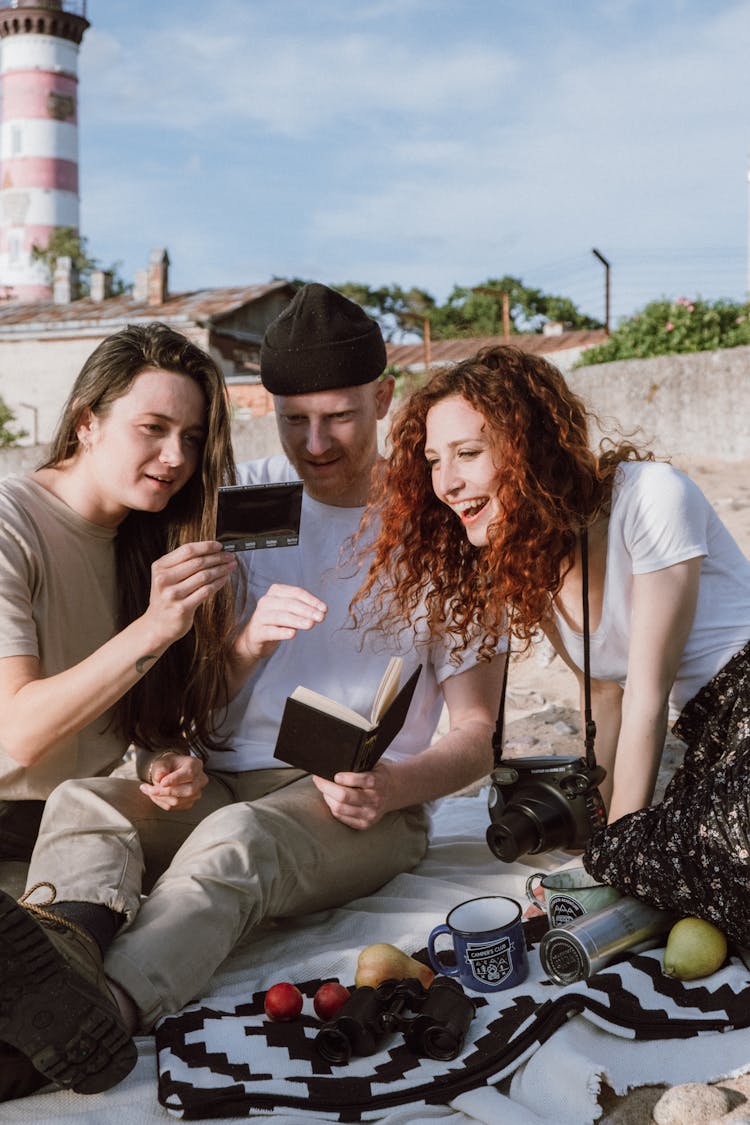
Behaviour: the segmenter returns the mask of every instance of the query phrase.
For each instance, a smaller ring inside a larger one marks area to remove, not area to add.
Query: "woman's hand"
[[[32,766],[51,749],[78,732],[116,703],[153,665],[172,643],[189,632],[197,607],[219,590],[228,580],[238,564],[231,553],[222,551],[218,541],[184,544],[153,563],[150,600],[144,613],[75,665],[53,675],[43,676],[37,656],[17,656],[0,659],[0,713],[3,717],[3,750],[22,767]],[[187,793],[179,793],[179,799],[196,800]]]
[[[174,809],[190,809],[199,799],[208,781],[201,759],[168,751],[158,755],[153,759],[149,771],[149,782],[143,782],[139,789],[159,807],[168,811]]]
[[[398,806],[392,772],[394,766],[382,758],[371,772],[338,772],[332,781],[316,776],[312,779],[334,817],[354,829],[363,830],[373,826],[387,813]]]
[[[184,544],[152,564],[150,601],[144,617],[150,620],[160,635],[162,644],[166,647],[186,634],[192,626],[196,609],[211,596],[224,586],[238,565],[233,552],[224,552],[216,540],[196,543]]]

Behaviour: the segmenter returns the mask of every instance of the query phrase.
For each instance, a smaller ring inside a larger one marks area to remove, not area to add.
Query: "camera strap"
[[[591,711],[590,638],[588,584],[589,573],[588,558],[588,538],[587,529],[583,528],[580,534],[582,581],[583,645],[584,653],[584,739],[586,763],[590,769],[596,765],[594,745],[595,745],[596,727]],[[495,767],[500,765],[502,758],[508,673],[511,653],[511,633],[509,629],[505,664],[503,674],[499,707],[495,730],[492,738],[493,762]]]
[[[593,719],[591,705],[590,643],[589,607],[588,584],[589,573],[588,560],[588,530],[584,527],[581,532],[580,540],[582,573],[582,604],[584,655],[584,734],[585,754],[587,766],[592,770],[596,764],[594,748],[596,733],[596,725]]]

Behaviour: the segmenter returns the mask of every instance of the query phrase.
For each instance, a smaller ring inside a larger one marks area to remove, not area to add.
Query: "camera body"
[[[584,845],[593,830],[606,825],[606,812],[598,786],[607,772],[599,765],[589,765],[583,757],[549,756],[517,759],[496,766],[491,775],[492,782],[488,800],[491,823],[486,834],[488,845],[495,855],[504,862],[513,862],[521,855],[543,852],[558,848],[579,849]]]

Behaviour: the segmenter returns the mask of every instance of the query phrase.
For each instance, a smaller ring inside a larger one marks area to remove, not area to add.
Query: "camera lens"
[[[539,835],[535,823],[522,808],[510,806],[504,810],[498,823],[489,825],[486,834],[487,843],[494,854],[504,862],[513,862],[521,855],[535,851],[539,841]]]
[[[505,808],[497,821],[488,828],[486,836],[488,844],[494,854],[504,862],[512,862],[522,855],[535,853],[570,844],[575,837],[575,824],[566,800],[558,790],[544,788],[540,795],[519,791]]]

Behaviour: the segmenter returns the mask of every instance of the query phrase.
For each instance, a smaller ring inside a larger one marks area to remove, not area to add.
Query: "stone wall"
[[[678,462],[700,458],[733,461],[750,458],[750,346],[712,352],[624,361],[581,368],[565,375],[572,387],[601,418],[603,431],[631,433],[659,454],[673,456]],[[281,451],[273,414],[261,417],[237,419],[232,430],[237,461],[266,456]],[[45,447],[23,447],[0,451],[0,477],[32,469],[43,458]]]

